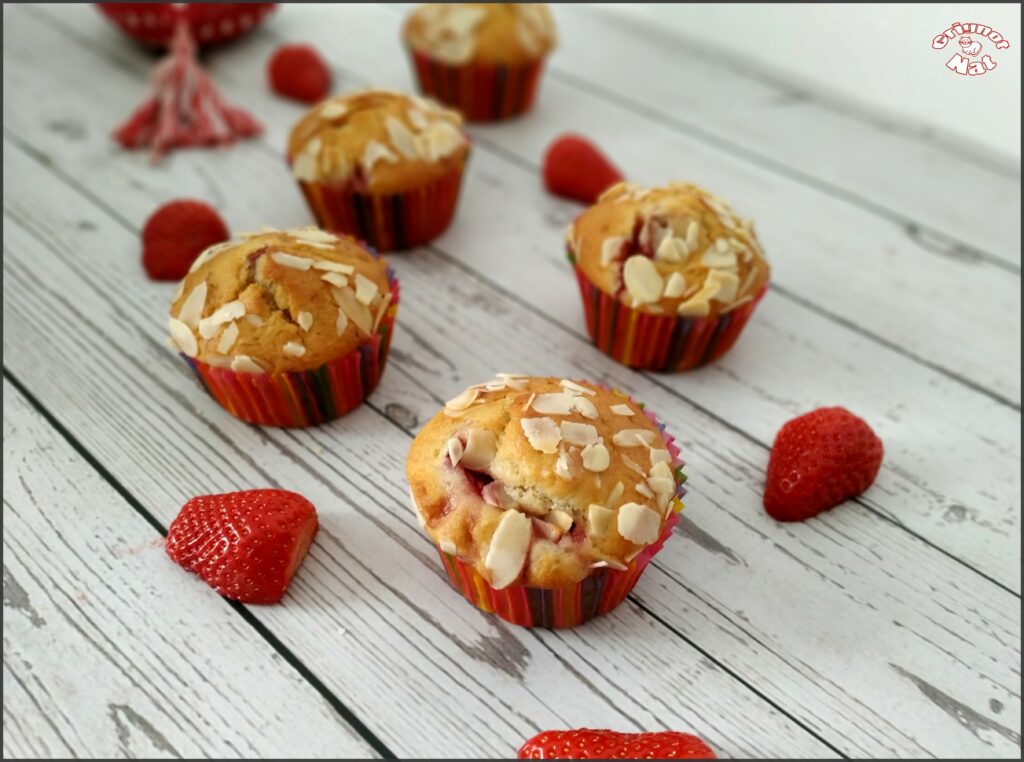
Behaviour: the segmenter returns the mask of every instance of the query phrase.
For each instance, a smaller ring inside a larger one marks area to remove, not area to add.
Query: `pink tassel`
[[[169,151],[179,147],[213,146],[231,144],[235,139],[257,136],[262,132],[262,125],[246,111],[229,105],[222,97],[209,76],[198,63],[195,44],[187,23],[183,20],[177,23],[168,55],[159,62],[152,77],[143,101],[126,121],[115,130],[113,136],[125,149],[151,148],[151,160],[155,163]]]

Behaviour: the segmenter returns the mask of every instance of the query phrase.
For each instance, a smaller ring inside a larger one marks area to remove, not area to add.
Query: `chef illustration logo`
[[[961,51],[955,51],[946,63],[948,69],[958,74],[968,76],[979,76],[997,68],[997,62],[993,56],[993,52],[1008,49],[1011,45],[1000,33],[987,25],[975,22],[952,23],[949,28],[938,34],[932,39],[932,49],[941,50],[955,40]]]

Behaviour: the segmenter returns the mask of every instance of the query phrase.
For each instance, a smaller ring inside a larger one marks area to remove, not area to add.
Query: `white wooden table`
[[[258,33],[207,58],[225,95],[266,120],[266,136],[222,152],[178,152],[158,166],[115,149],[108,132],[139,100],[153,59],[119,36],[91,7],[4,6],[4,639],[4,756],[512,756],[525,737],[552,727],[672,728],[701,734],[724,756],[1020,756],[1020,166],[770,76],[708,49],[596,8],[557,8],[562,39],[528,119],[471,129],[476,145],[456,222],[436,244],[393,258],[404,292],[390,365],[371,402],[339,422],[300,431],[251,428],[224,414],[164,344],[166,309],[175,286],[147,281],[138,260],[140,224],[160,202],[185,195],[208,199],[236,229],[306,224],[311,219],[280,157],[286,134],[303,109],[273,97],[264,84],[264,61],[281,41],[312,41],[331,59],[338,90],[369,83],[412,88],[398,36],[402,8],[342,6],[285,7]],[[409,440],[445,399],[498,370],[585,377],[620,387],[648,402],[682,442],[691,478],[684,521],[626,603],[608,617],[568,632],[527,631],[479,613],[451,590],[407,503],[403,466]],[[542,192],[537,165],[548,140],[569,129],[588,133],[641,183],[687,178],[709,187],[755,218],[774,271],[772,289],[733,353],[711,368],[671,377],[630,371],[601,356],[588,342],[560,236],[577,208]],[[260,486],[294,488],[317,504],[323,528],[282,605],[248,608],[228,603],[168,561],[159,540],[180,507],[191,495]],[[868,419],[886,443],[886,459],[877,482],[863,497],[803,525],[776,525],[759,504],[772,435],[787,418],[823,404],[844,404]]]

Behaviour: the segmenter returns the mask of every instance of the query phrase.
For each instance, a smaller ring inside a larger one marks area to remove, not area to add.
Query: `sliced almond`
[[[735,273],[719,270],[713,270],[708,274],[706,282],[713,284],[716,288],[715,300],[727,303],[732,302],[737,296],[739,284],[739,277]]]
[[[476,400],[480,393],[478,388],[470,387],[454,398],[446,402],[445,407],[452,410],[465,410]]]
[[[671,454],[665,449],[657,449],[651,448],[649,452],[652,465],[660,463],[671,464]]]
[[[683,261],[683,253],[677,244],[677,240],[670,235],[665,235],[656,251],[655,256],[657,260],[672,263],[677,263]],[[684,247],[686,242],[683,242]]]
[[[538,451],[551,454],[556,452],[561,436],[558,424],[551,417],[538,417],[534,418],[521,418],[521,427],[531,446]]]
[[[244,304],[237,299],[222,306],[209,316],[199,321],[198,328],[200,335],[205,339],[212,338],[222,324],[236,320],[244,316],[246,311]]]
[[[293,174],[297,180],[308,182],[316,182],[319,178],[319,160],[316,154],[304,151],[295,156],[292,162],[292,170]]]
[[[597,504],[591,504],[588,508],[587,518],[588,522],[588,534],[593,537],[598,537],[606,535],[609,529],[614,512],[613,510],[604,506]]]
[[[610,407],[611,412],[617,415],[630,417],[634,415],[634,411],[627,404],[617,404]]]
[[[261,316],[254,314],[247,314],[245,317],[246,322],[255,327],[260,327],[264,324],[264,320]]]
[[[597,429],[593,425],[573,422],[564,420],[561,424],[561,438],[568,443],[585,447],[598,441]]]
[[[439,548],[445,553],[449,555],[457,555],[457,547],[455,543],[449,539],[443,537],[438,544]]]
[[[601,265],[607,266],[618,257],[622,249],[625,239],[621,236],[613,236],[603,240],[601,251]]]
[[[552,542],[558,542],[565,533],[560,528],[544,519],[540,518],[532,518],[532,525],[542,537]]]
[[[685,293],[687,285],[685,278],[680,272],[673,272],[666,281],[663,295],[667,298],[679,298]]]
[[[714,269],[726,269],[736,267],[736,253],[726,246],[724,251],[717,247],[714,251],[709,247],[702,258],[702,262],[706,267]],[[716,244],[722,242],[722,239],[717,239]]]
[[[625,454],[620,454],[621,459],[626,467],[638,474],[638,475],[643,478],[647,476],[643,468],[634,460]]]
[[[565,449],[563,444],[559,444],[559,455],[556,461],[555,470],[556,475],[565,480],[571,480],[573,476]]]
[[[351,265],[322,259],[313,261],[312,267],[317,270],[331,272],[335,272],[343,274],[349,274],[353,273],[355,268]]]
[[[513,583],[519,575],[525,562],[531,539],[531,519],[515,510],[509,510],[504,512],[492,537],[483,564],[491,573],[491,586],[496,589],[502,589]]]
[[[461,440],[457,437],[452,437],[447,442],[447,453],[451,461],[452,466],[457,466],[461,460],[464,454],[464,446]]]
[[[647,304],[656,302],[660,299],[663,289],[663,281],[652,261],[643,255],[633,255],[627,259],[623,268],[623,278],[627,290],[634,299],[641,304]]]
[[[693,298],[680,304],[677,309],[678,316],[683,317],[704,317],[708,315],[710,311],[710,307],[709,302],[705,299],[700,299]]]
[[[638,482],[635,486],[636,491],[643,496],[653,500],[655,497],[655,495],[651,488],[646,484],[642,482]]]
[[[204,280],[192,289],[179,310],[178,319],[190,328],[193,329],[197,328],[204,309],[208,290],[207,282]]]
[[[532,392],[530,396],[525,404],[522,409],[524,413],[529,410],[537,394]]]
[[[372,332],[376,333],[379,326],[387,311],[388,306],[391,302],[392,296],[391,292],[386,292],[378,305],[373,322]]]
[[[568,379],[561,379],[559,383],[563,387],[575,393],[580,394],[593,395],[597,393],[593,390],[588,388]]]
[[[670,477],[648,477],[647,484],[657,495],[669,495],[674,493],[676,488],[674,479]],[[649,495],[648,497],[654,497]]]
[[[328,283],[333,286],[339,288],[346,288],[349,284],[349,280],[347,276],[339,272],[331,271],[321,275],[321,280]]]
[[[661,517],[653,510],[637,503],[629,502],[619,507],[617,525],[619,533],[625,539],[637,544],[646,545],[657,540],[661,524]]]
[[[372,329],[372,316],[368,308],[357,300],[353,292],[345,288],[332,288],[332,294],[337,304],[343,309],[350,320],[365,334],[369,334]]]
[[[224,354],[228,352],[234,344],[237,339],[239,334],[239,330],[236,322],[231,322],[223,332],[218,342],[217,348],[218,352]]]
[[[599,415],[597,408],[592,401],[585,397],[581,396],[573,397],[572,406],[574,410],[584,417],[593,420],[598,419]]]
[[[314,260],[307,257],[298,256],[282,252],[274,252],[269,257],[276,263],[287,268],[303,271],[309,270],[313,265]]]
[[[585,469],[592,472],[603,472],[609,467],[610,461],[610,455],[605,445],[600,441],[586,446],[581,453],[582,462]]]
[[[377,285],[371,280],[361,273],[356,273],[355,278],[355,296],[358,301],[365,305],[369,306],[377,296],[379,292]]]
[[[544,520],[553,524],[559,528],[564,533],[569,532],[574,522],[572,515],[564,511],[558,510],[553,510],[546,516]]]
[[[648,473],[650,478],[666,478],[673,481],[672,471],[667,462],[660,461],[654,462],[652,458],[652,465]]]
[[[366,144],[362,158],[362,167],[367,174],[371,173],[373,167],[377,162],[382,160],[392,163],[396,163],[399,159],[391,150],[381,143],[372,139]]]
[[[690,221],[687,227],[686,234],[686,243],[688,250],[692,251],[698,246],[699,226],[696,221]]]
[[[321,107],[319,114],[320,118],[331,121],[341,118],[347,113],[347,108],[345,104],[338,101],[330,101]]]
[[[209,247],[202,252],[192,263],[189,268],[188,273],[191,274],[224,251],[236,245],[236,241],[232,240],[228,240]]]
[[[620,481],[618,481],[606,500],[606,505],[611,506],[617,503],[623,494],[624,492],[624,484]]]
[[[348,324],[348,318],[343,309],[339,307],[336,322],[336,335],[342,335],[345,331]]]
[[[596,569],[603,568],[610,568],[619,571],[625,571],[628,567],[624,564],[613,559],[604,559],[590,564],[590,568]]]
[[[198,351],[198,346],[196,338],[190,327],[180,320],[172,317],[169,320],[169,329],[172,341],[181,352],[190,357],[195,357]]]
[[[301,357],[306,353],[306,349],[304,345],[298,342],[291,341],[285,343],[281,349],[284,353],[294,357]]]
[[[615,433],[613,437],[613,442],[617,445],[623,447],[634,447],[644,445],[648,445],[655,440],[655,432],[647,429],[622,429]]]
[[[386,121],[386,126],[392,145],[404,156],[411,159],[417,157],[417,151],[413,134],[405,124],[400,120],[393,116],[389,116]]]
[[[265,370],[255,359],[245,355],[236,355],[231,362],[231,371],[236,372],[261,373]]]
[[[516,506],[516,501],[508,493],[505,488],[503,483],[498,481],[494,481],[484,485],[481,491],[481,496],[486,503],[497,508],[506,509]]]
[[[532,405],[533,409],[537,412],[546,415],[567,415],[571,412],[573,404],[573,396],[567,392],[560,393],[547,393],[536,395]]]
[[[475,470],[484,470],[490,466],[496,454],[496,442],[494,434],[490,430],[478,428],[470,428],[466,434],[466,440],[462,462],[465,467]]]

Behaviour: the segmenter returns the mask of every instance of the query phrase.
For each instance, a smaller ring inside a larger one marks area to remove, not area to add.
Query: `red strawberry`
[[[714,751],[698,737],[680,732],[624,733],[608,730],[581,729],[564,731],[546,731],[528,740],[519,751],[518,758],[523,759],[717,759]]]
[[[170,202],[160,207],[148,219],[142,232],[143,254],[143,264],[150,278],[157,280],[180,280],[186,275],[192,263],[201,252],[210,246],[228,239],[230,234],[227,227],[215,210],[201,201],[184,199]]]
[[[285,490],[261,489],[195,497],[188,501],[171,525],[167,537],[166,550],[171,559],[186,569],[195,573],[223,596],[246,603],[268,604],[278,602],[283,596],[294,573],[304,557],[318,529],[318,520],[314,506],[302,496]]]
[[[768,465],[764,502],[767,512],[781,522],[804,520],[862,493],[872,484],[878,473],[883,457],[883,444],[865,421],[840,406],[818,409],[787,422],[777,434]]]
[[[320,55],[312,46],[304,44],[281,45],[273,54],[268,65],[268,77],[271,89],[280,95],[307,103],[315,103],[326,97],[330,89],[332,79],[330,70]]]
[[[556,139],[548,148],[544,158],[543,175],[546,188],[554,194],[589,204],[594,203],[603,192],[623,179],[621,173],[599,150],[594,144],[581,136],[573,134],[565,134]]]

